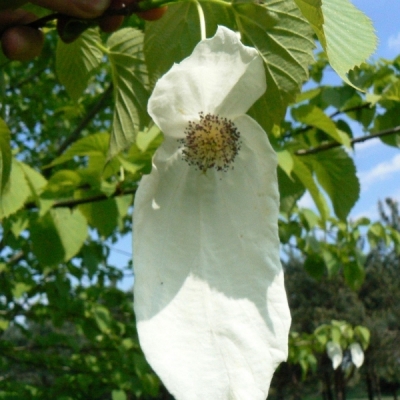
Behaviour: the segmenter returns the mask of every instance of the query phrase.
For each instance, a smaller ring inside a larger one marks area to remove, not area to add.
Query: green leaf
[[[155,139],[158,138],[161,134],[160,130],[157,126],[153,124],[148,130],[139,132],[136,139],[136,144],[140,151],[144,152],[148,151],[147,150]]]
[[[358,199],[360,194],[360,186],[353,160],[342,148],[336,148],[330,150],[307,156],[303,159],[307,164],[311,165],[317,177],[319,183],[330,197],[336,215],[340,220],[345,220],[354,205]]]
[[[25,163],[20,162],[19,164],[21,168],[24,173],[26,180],[29,186],[35,200],[39,200],[39,196],[43,191],[47,183],[46,179],[38,172]]]
[[[96,228],[102,237],[107,237],[111,235],[119,224],[122,217],[126,215],[127,207],[118,208],[123,205],[122,202],[125,201],[125,203],[131,204],[132,200],[132,196],[124,196],[121,198],[117,198],[83,204],[79,205],[79,209],[86,218],[90,226]],[[83,191],[77,194],[77,198],[85,198],[97,194],[101,194],[98,192],[93,192]],[[120,213],[121,210],[122,216]]]
[[[173,64],[181,61],[190,55],[197,44],[201,39],[199,17],[197,7],[195,2],[188,1],[169,5],[167,13],[159,20],[154,22],[147,22],[145,31],[144,48],[145,58],[149,73],[150,83],[153,87],[158,78],[169,70]],[[207,37],[213,36],[216,31],[218,25],[222,25],[233,28],[235,27],[232,10],[229,3],[224,4],[222,3],[203,2],[199,1],[205,16]]]
[[[370,333],[369,329],[363,326],[362,326],[359,325],[354,328],[354,333],[356,337],[357,335],[359,339],[364,350],[367,348],[370,342]]]
[[[328,57],[330,63],[332,67],[345,82],[354,87],[346,75],[350,70],[364,62],[370,57],[375,50],[377,43],[377,39],[370,19],[359,10],[348,0],[294,0],[315,31]]]
[[[33,251],[40,263],[44,266],[54,266],[62,262],[66,262],[78,253],[84,242],[87,236],[87,224],[85,219],[82,215],[79,210],[71,210],[63,208],[59,208],[51,210],[42,217],[33,219],[30,224],[31,230],[31,238],[33,245]]]
[[[358,290],[360,288],[364,281],[365,275],[365,271],[362,265],[359,263],[355,261],[350,261],[352,262],[345,263],[343,268],[344,270],[344,276],[346,284],[352,289],[354,290]]]
[[[380,100],[391,100],[396,102],[400,102],[400,79],[398,79],[392,83],[382,94],[382,96]]]
[[[10,132],[5,122],[0,118],[0,197],[9,179],[11,171],[12,156],[10,143],[11,137]]]
[[[20,165],[17,161],[13,160],[11,170],[10,177],[7,184],[4,188],[2,193],[0,197],[0,219],[1,219],[10,215],[22,208],[25,202],[30,194],[30,190]]]
[[[87,86],[88,82],[94,71],[100,64],[103,54],[100,49],[96,46],[96,43],[102,43],[98,29],[93,28],[86,31],[75,41],[67,45],[63,41],[59,40],[57,44],[56,53],[56,72],[60,83],[64,85],[68,93],[73,100],[77,101],[80,97]]]
[[[236,19],[243,42],[257,48],[264,61],[266,73],[267,87],[266,93],[255,104],[249,112],[268,133],[274,124],[279,125],[285,114],[286,108],[289,103],[294,102],[303,82],[308,79],[308,68],[313,60],[312,52],[315,47],[311,29],[292,0],[267,0],[262,4],[237,2],[233,4]]]
[[[304,262],[304,268],[308,273],[310,276],[317,280],[321,279],[324,274],[325,270],[325,263],[323,258],[318,254],[309,254]]]
[[[299,107],[292,110],[292,114],[295,119],[302,123],[306,125],[312,126],[321,130],[324,132],[337,142],[342,144],[346,146],[346,147],[350,147],[350,139],[348,135],[338,129],[333,121],[319,108],[315,106],[311,105],[303,105]]]
[[[138,30],[131,28],[126,28],[118,31],[109,38],[107,45],[109,48],[109,58],[112,69],[112,77],[114,86],[115,106],[108,158],[110,159],[120,152],[128,147],[134,142],[137,131],[145,127],[149,123],[150,119],[147,113],[147,103],[149,96],[147,70],[144,62],[143,49],[143,33]]]
[[[329,209],[325,199],[323,195],[318,187],[315,182],[312,174],[309,168],[296,156],[293,157],[295,165],[293,172],[307,189],[314,201],[320,213],[322,220],[326,220],[329,214]]]
[[[64,163],[72,159],[77,156],[84,156],[92,157],[101,156],[105,159],[107,154],[110,135],[104,131],[100,133],[96,133],[85,137],[73,143],[62,155],[58,157],[50,164],[46,167],[50,167]]]
[[[112,393],[112,400],[126,400],[127,398],[125,391],[121,390],[113,390]]]
[[[277,151],[278,164],[280,168],[282,168],[290,178],[291,174],[294,164],[292,155],[291,154],[288,150],[284,150],[280,151]]]
[[[397,103],[396,105],[389,109],[384,113],[377,116],[374,122],[374,127],[372,133],[376,133],[380,131],[391,129],[400,125],[400,103]],[[388,145],[396,147],[400,147],[400,133],[390,135],[386,136],[380,137],[380,140],[384,143]]]
[[[93,310],[95,320],[97,325],[101,332],[105,333],[109,333],[110,332],[111,324],[111,317],[109,312],[105,307],[98,305],[96,305]]]
[[[289,177],[279,166],[277,172],[280,197],[280,211],[289,213],[293,208],[297,202],[305,192],[305,187],[297,177],[294,173],[292,177]]]

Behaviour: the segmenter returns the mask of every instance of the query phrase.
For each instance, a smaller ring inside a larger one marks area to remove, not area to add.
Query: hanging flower
[[[164,142],[154,155],[152,174],[143,177],[136,195],[134,211],[134,268],[135,272],[134,299],[137,327],[141,346],[150,364],[177,400],[265,400],[274,369],[287,357],[287,345],[290,320],[280,261],[277,223],[279,199],[276,171],[276,156],[264,131],[254,120],[245,114],[249,108],[266,90],[263,63],[257,51],[242,44],[235,33],[224,27],[219,27],[215,37],[199,42],[190,57],[175,65],[157,83],[149,102],[148,111],[165,136]]]
[[[364,353],[360,344],[356,342],[355,342],[351,344],[350,344],[349,348],[353,364],[359,369],[362,365],[364,361]]]
[[[341,347],[337,342],[330,341],[326,343],[327,354],[330,359],[331,359],[333,368],[335,371],[341,364],[343,359],[343,355]]]

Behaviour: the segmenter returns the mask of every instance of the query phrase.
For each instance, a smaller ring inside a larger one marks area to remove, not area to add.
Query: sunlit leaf
[[[294,102],[303,82],[308,78],[308,68],[313,59],[312,53],[314,46],[311,29],[292,0],[267,0],[261,5],[254,2],[248,3],[237,2],[233,5],[235,12],[236,21],[244,43],[252,46],[258,49],[264,61],[265,65],[267,84],[267,90],[264,96],[256,102],[249,113],[269,132],[274,124],[279,124],[283,118],[288,104]]]
[[[115,106],[108,158],[111,158],[132,144],[139,129],[142,129],[149,123],[150,119],[147,113],[147,104],[149,93],[147,88],[148,80],[146,66],[144,62],[143,49],[143,32],[131,28],[126,28],[118,31],[109,38],[107,45],[109,48],[109,58],[112,68],[112,77],[114,86]]]
[[[100,35],[98,29],[93,28],[88,30],[81,35],[78,39],[71,43],[67,44],[60,40],[58,42],[56,52],[56,72],[60,81],[65,87],[68,93],[73,100],[77,101],[84,91],[93,72],[99,65],[103,55],[102,51],[95,44],[101,42]]]
[[[292,114],[298,121],[310,126],[315,127],[323,131],[333,139],[339,143],[343,144],[347,147],[350,147],[350,139],[348,135],[338,129],[333,121],[319,108],[315,106],[311,105],[304,105],[292,110]]]
[[[18,210],[22,208],[25,202],[31,193],[27,182],[24,174],[18,162],[13,159],[10,176],[8,182],[4,188],[2,193],[0,197],[0,219],[8,216],[12,214]]]
[[[370,57],[375,50],[377,43],[377,39],[370,19],[353,5],[349,0],[294,0],[313,28],[327,54],[330,63],[332,67],[345,82],[353,86],[346,75],[350,70],[364,62]]]

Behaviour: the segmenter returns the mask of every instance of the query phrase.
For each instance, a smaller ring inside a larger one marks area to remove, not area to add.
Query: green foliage
[[[364,62],[371,56],[377,46],[377,41],[371,21],[348,0],[294,0],[313,28],[321,44],[326,52],[331,65],[342,79],[350,85],[353,85],[346,75],[350,70]],[[340,14],[342,18],[336,18]]]
[[[293,247],[302,258],[308,279],[318,280],[322,293],[312,286],[320,298],[329,279],[342,279],[347,283],[345,298],[335,297],[338,304],[356,296],[349,288],[362,291],[369,278],[365,271],[366,250],[360,246],[360,239],[365,231],[371,251],[377,251],[384,245],[400,252],[400,234],[394,226],[364,219],[349,223],[346,219],[361,193],[350,149],[358,144],[353,131],[354,122],[364,130],[366,140],[376,135],[389,145],[399,147],[399,60],[378,62],[373,65],[362,65],[348,74],[352,82],[370,94],[366,95],[344,84],[334,87],[322,85],[300,94],[301,85],[309,79],[321,82],[329,61],[343,79],[348,72],[367,58],[375,44],[369,22],[345,0],[265,0],[264,2],[224,1],[177,2],[170,5],[166,15],[158,21],[143,23],[133,16],[114,34],[103,34],[96,28],[87,29],[73,44],[62,43],[52,28],[48,29],[43,56],[28,64],[8,63],[2,67],[4,86],[1,104],[0,143],[0,283],[2,290],[0,301],[0,397],[36,399],[97,399],[110,398],[114,400],[158,398],[161,385],[148,366],[139,348],[132,309],[132,296],[126,286],[131,284],[131,263],[115,268],[109,255],[121,239],[132,232],[131,216],[133,197],[141,177],[151,171],[151,159],[163,136],[147,115],[147,101],[156,80],[174,64],[189,55],[201,38],[198,7],[204,11],[207,37],[211,37],[221,24],[239,32],[244,43],[257,49],[264,62],[268,90],[248,112],[266,130],[278,156],[278,174],[282,216],[279,228],[284,249],[290,254]],[[315,324],[312,318],[290,335],[290,362],[300,368],[303,379],[320,367],[321,350],[316,351],[316,327],[337,318],[329,312]],[[367,331],[348,313],[342,319],[355,326],[352,332],[364,346],[368,341]],[[318,211],[297,209],[296,202],[308,190]],[[318,54],[313,64],[314,28],[328,57]],[[315,308],[314,293],[307,293],[308,304]],[[43,15],[44,9],[28,4],[28,8]]]
[[[100,35],[97,29],[92,28],[83,33],[76,41],[66,45],[62,40],[58,40],[56,52],[56,72],[59,80],[73,100],[78,101],[84,91],[88,85],[89,80],[100,63],[103,53],[97,46],[100,41]]]

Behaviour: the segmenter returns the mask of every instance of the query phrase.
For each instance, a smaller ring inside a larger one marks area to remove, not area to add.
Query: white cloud
[[[392,35],[388,38],[388,42],[387,42],[389,49],[395,50],[396,52],[400,52],[400,32],[398,32],[397,35]]]
[[[376,147],[377,145],[382,143],[378,138],[374,138],[374,139],[367,140],[363,142],[357,143],[355,150],[355,153],[359,155],[361,152],[369,150],[372,148]]]
[[[398,154],[389,161],[384,162],[380,163],[370,170],[365,172],[360,172],[359,176],[363,190],[365,190],[371,185],[376,182],[381,180],[386,179],[392,174],[400,171],[400,154]]]

